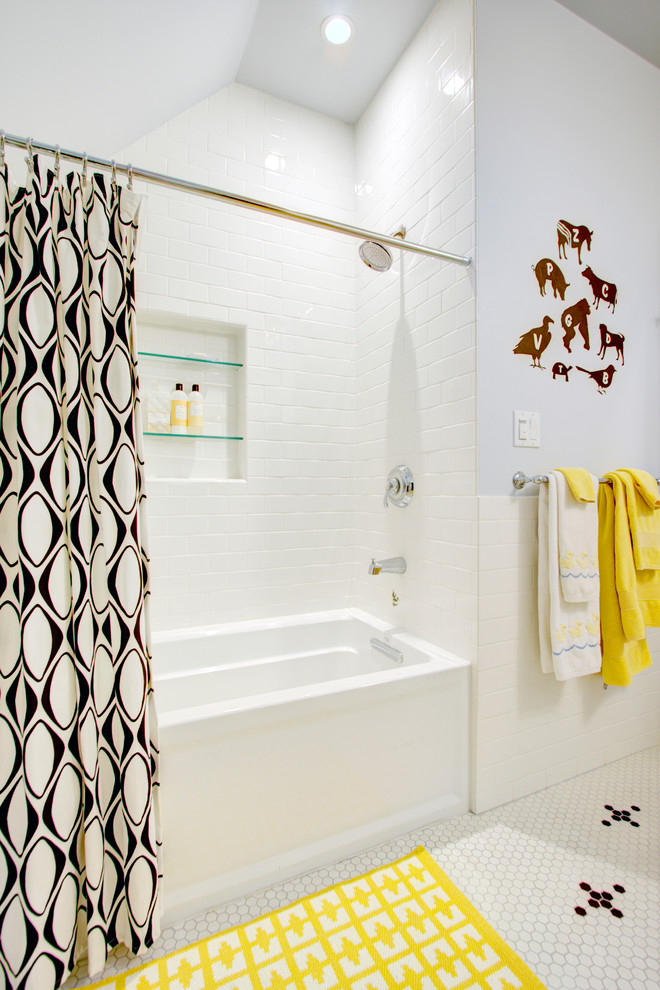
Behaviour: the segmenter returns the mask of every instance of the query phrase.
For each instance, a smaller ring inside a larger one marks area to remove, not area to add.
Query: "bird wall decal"
[[[611,363],[607,368],[598,370],[592,372],[577,365],[576,369],[587,374],[596,383],[598,392],[605,395],[605,390],[610,387],[616,369]]]
[[[513,354],[520,354],[532,356],[532,367],[536,367],[542,370],[545,370],[540,363],[540,357],[546,349],[551,341],[552,335],[549,329],[549,324],[555,322],[550,317],[546,315],[541,326],[532,329],[524,333],[520,338],[519,342],[513,349]]]

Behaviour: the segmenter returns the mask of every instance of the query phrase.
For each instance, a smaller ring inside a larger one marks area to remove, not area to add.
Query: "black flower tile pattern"
[[[617,918],[623,918],[623,913],[614,903],[614,896],[609,890],[599,891],[592,889],[591,884],[584,882],[580,882],[579,887],[588,894],[587,904],[593,908],[604,908],[610,911],[613,916]],[[581,905],[575,907],[575,913],[583,917],[587,915],[587,909]],[[625,893],[625,888],[619,884],[614,884],[613,889],[620,894]]]
[[[629,824],[633,827],[640,828],[640,822],[633,819],[633,813],[637,819],[641,810],[638,805],[631,805],[631,810],[623,809],[621,810],[615,809],[611,804],[604,805],[605,810],[610,812],[610,819],[603,819],[601,823],[606,826],[611,826],[613,822],[623,822]]]

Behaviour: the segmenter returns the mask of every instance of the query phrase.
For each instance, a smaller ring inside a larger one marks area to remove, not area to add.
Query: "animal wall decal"
[[[545,370],[540,363],[540,357],[547,348],[550,342],[552,335],[549,329],[549,324],[554,322],[550,317],[545,316],[541,326],[530,330],[523,334],[513,351],[516,354],[526,354],[533,357],[532,366]]]
[[[552,368],[552,376],[554,381],[558,377],[563,377],[567,384],[569,380],[568,373],[572,370],[572,366],[567,366],[561,362],[556,362]]]
[[[596,387],[598,394],[605,395],[610,388],[617,368],[614,364],[590,369],[577,364],[569,365],[556,353],[561,339],[564,354],[573,354],[573,350],[591,352],[589,317],[602,301],[614,313],[618,298],[617,285],[596,275],[590,265],[582,267],[582,250],[591,252],[594,233],[588,226],[561,219],[556,223],[557,245],[557,260],[546,256],[531,266],[541,295],[550,311],[543,316],[541,325],[523,332],[513,350],[515,355],[525,355],[532,358],[530,366],[543,372],[547,370],[540,358],[546,353],[553,355],[549,363],[553,380],[569,384],[569,372],[575,369],[585,374]],[[614,348],[614,360],[624,366],[624,333],[610,331],[604,323],[599,324],[600,342],[597,358],[602,360],[607,358],[608,349]],[[585,288],[580,276],[588,282],[594,299],[590,302],[586,297],[580,297],[580,287]],[[563,330],[563,337],[553,334],[549,328],[556,323]],[[582,361],[584,365],[593,364],[593,360],[585,360],[586,354]],[[573,300],[567,295],[567,290],[574,290]],[[551,297],[548,289],[548,283],[553,292]]]
[[[605,324],[600,324],[599,326],[601,337],[601,347],[598,356],[604,358],[607,347],[614,347],[616,351],[616,357],[620,359],[623,366],[624,362],[623,347],[625,339],[623,335],[610,332]]]
[[[587,250],[591,251],[591,241],[594,232],[589,230],[585,225],[575,225],[566,220],[560,220],[557,225],[558,249],[558,254],[559,258],[567,259],[566,246],[577,249],[578,255],[578,264],[581,264],[581,254],[582,246],[586,245]]]
[[[576,369],[587,374],[597,384],[599,393],[604,394],[605,389],[609,388],[612,382],[613,376],[616,370],[614,366],[610,364],[607,368],[591,372],[586,369],[576,365]]]
[[[561,317],[561,325],[565,332],[563,340],[564,345],[569,353],[571,353],[571,349],[570,345],[578,329],[583,339],[585,349],[589,350],[589,332],[587,316],[592,312],[586,299],[583,299],[564,310]]]
[[[616,304],[617,290],[616,284],[607,282],[596,276],[590,267],[586,267],[582,272],[582,274],[590,284],[593,291],[595,308],[598,308],[598,305],[601,300],[611,307],[613,312]]]
[[[543,258],[533,268],[535,274],[538,282],[541,296],[545,296],[546,292],[546,282],[549,281],[553,290],[554,298],[559,294],[560,298],[564,300],[566,288],[571,283],[567,283],[565,278],[560,268],[555,262],[548,258]]]

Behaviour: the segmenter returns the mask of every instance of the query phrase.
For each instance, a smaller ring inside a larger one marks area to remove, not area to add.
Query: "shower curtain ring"
[[[132,191],[133,189],[133,175],[132,166],[130,162],[127,169],[128,175],[128,189]]]
[[[112,185],[115,192],[117,188],[117,169],[115,160],[112,160]]]
[[[55,161],[54,170],[56,179],[59,183],[60,178],[61,156],[60,150],[60,146],[56,144],[55,153]]]
[[[0,166],[5,166],[5,134],[4,130],[0,130]]]
[[[83,188],[86,184],[87,180],[87,164],[88,166],[87,154],[85,151],[83,154],[82,174],[82,178]]]
[[[28,165],[30,172],[34,173],[34,164],[33,160],[34,154],[32,146],[32,138],[28,137],[26,140],[26,147],[28,153],[25,160]]]

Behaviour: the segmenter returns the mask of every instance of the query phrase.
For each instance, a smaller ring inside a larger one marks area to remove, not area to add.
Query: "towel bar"
[[[527,484],[542,484],[548,482],[548,475],[537,475],[529,477],[522,472],[519,471],[514,474],[512,480],[514,488],[521,490]],[[600,483],[612,484],[607,478],[599,478]],[[660,479],[656,478],[656,482],[660,485]]]

